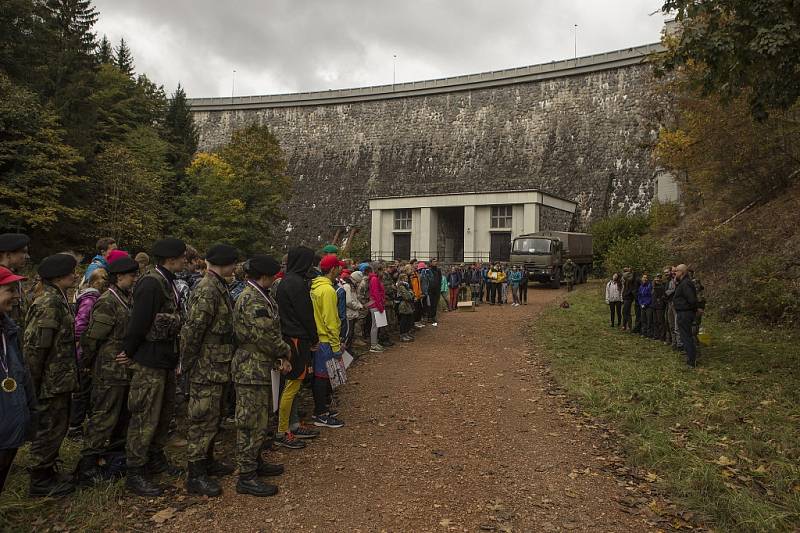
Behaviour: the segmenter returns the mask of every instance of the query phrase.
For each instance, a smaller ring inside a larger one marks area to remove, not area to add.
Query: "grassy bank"
[[[717,321],[708,316],[704,324],[712,336],[713,346],[703,348],[697,370],[688,369],[678,354],[662,344],[611,328],[600,284],[592,282],[569,295],[570,309],[552,308],[532,327],[533,344],[551,362],[554,378],[590,413],[604,418],[624,432],[630,462],[656,472],[664,489],[679,503],[702,514],[709,523],[725,531],[794,531],[800,529],[800,347],[800,339],[785,333]]]

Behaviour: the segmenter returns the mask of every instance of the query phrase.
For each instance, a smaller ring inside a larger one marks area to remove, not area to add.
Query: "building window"
[[[503,205],[499,206],[491,206],[491,222],[490,229],[510,229],[512,226],[512,205]]]
[[[394,230],[411,230],[412,218],[411,209],[394,209]]]

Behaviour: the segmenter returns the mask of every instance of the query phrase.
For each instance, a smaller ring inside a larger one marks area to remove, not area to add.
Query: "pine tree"
[[[191,162],[198,147],[199,134],[188,104],[186,94],[180,83],[169,101],[164,127],[166,136],[172,147],[168,160],[177,173],[182,173]]]
[[[95,110],[91,103],[90,95],[94,92],[96,62],[95,55],[97,44],[93,29],[98,17],[98,13],[89,0],[47,0],[42,6],[45,19],[47,44],[46,73],[42,87],[38,88],[41,95],[53,104],[66,131],[65,141],[79,150],[84,157],[91,157],[93,145]]]
[[[131,50],[127,45],[123,37],[122,39],[121,37],[119,46],[115,50],[114,63],[120,71],[133,78],[134,70],[134,62]]]
[[[84,213],[65,202],[65,193],[84,179],[75,175],[74,169],[79,159],[76,151],[63,143],[57,116],[47,106],[43,106],[35,94],[11,82],[8,77],[0,73],[0,122],[4,131],[0,137],[0,230],[38,230],[46,232],[68,218],[79,219]]]
[[[98,47],[97,57],[99,64],[110,64],[114,63],[114,51],[110,41],[105,34],[104,34]]]

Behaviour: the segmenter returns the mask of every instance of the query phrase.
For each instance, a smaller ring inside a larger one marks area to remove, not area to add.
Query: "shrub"
[[[755,258],[742,266],[729,272],[729,281],[717,296],[719,310],[726,319],[739,314],[774,324],[796,324],[800,318],[800,284],[796,273],[792,273],[786,259],[773,255],[764,255]]]
[[[661,241],[649,236],[634,236],[630,237],[614,240],[609,249],[604,265],[607,272],[621,272],[624,266],[629,266],[636,272],[658,273],[668,262],[670,257]]]
[[[612,243],[616,240],[643,235],[649,230],[650,220],[648,216],[639,214],[631,215],[620,213],[597,221],[590,227],[590,232],[593,236],[593,267],[597,275],[602,275],[605,261]]]
[[[670,202],[662,203],[655,200],[651,205],[649,213],[649,219],[650,227],[655,230],[670,228],[677,226],[680,219],[680,209],[677,203]]]

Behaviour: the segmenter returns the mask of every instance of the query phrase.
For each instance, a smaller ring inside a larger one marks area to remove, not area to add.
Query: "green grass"
[[[592,283],[569,295],[570,309],[553,308],[546,311],[532,328],[532,342],[551,364],[555,380],[590,413],[608,420],[624,433],[630,462],[656,472],[676,502],[703,515],[705,520],[724,531],[797,531],[800,527],[800,340],[796,334],[714,320],[713,314],[704,318],[704,327],[712,334],[712,346],[702,348],[698,369],[688,369],[679,354],[660,343],[611,328],[600,284]]]
[[[121,498],[124,492],[123,481],[112,483],[103,483],[96,488],[79,491],[65,498],[52,498],[32,499],[27,497],[28,477],[25,467],[28,465],[27,446],[19,450],[12,472],[0,500],[0,531],[27,531],[40,530],[63,531],[67,530],[100,531],[109,526],[121,524],[123,518],[129,511],[122,504]],[[66,439],[60,453],[65,465],[63,471],[72,471],[79,457],[80,445]]]

